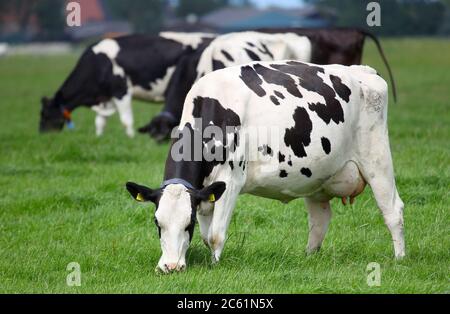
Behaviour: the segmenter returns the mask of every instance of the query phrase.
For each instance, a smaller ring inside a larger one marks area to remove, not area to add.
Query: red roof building
[[[61,29],[61,39],[69,39],[77,41],[92,38],[111,37],[133,32],[131,24],[126,21],[117,20],[112,18],[108,13],[107,6],[108,2],[104,0],[65,0],[65,4],[64,9],[61,14],[69,13],[65,10],[69,2],[77,2],[80,6],[80,16],[81,26],[67,26]],[[40,38],[41,29],[39,20],[35,13],[34,6],[35,2],[31,1],[24,1],[22,7],[14,6],[10,6],[9,10],[5,12],[0,12],[0,41],[3,40],[15,42],[27,41]]]

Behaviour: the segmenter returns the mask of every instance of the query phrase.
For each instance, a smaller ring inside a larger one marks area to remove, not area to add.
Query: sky
[[[252,0],[253,3],[259,7],[263,8],[269,6],[276,6],[286,8],[298,7],[302,5],[302,0]]]

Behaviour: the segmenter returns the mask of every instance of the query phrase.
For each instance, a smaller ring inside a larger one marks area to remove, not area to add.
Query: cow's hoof
[[[219,262],[220,258],[220,254],[213,252],[212,255],[212,265],[217,265]]]
[[[319,252],[320,252],[321,247],[319,246],[320,247],[313,248],[309,248],[307,247],[305,251],[306,255],[309,256],[313,255]]]

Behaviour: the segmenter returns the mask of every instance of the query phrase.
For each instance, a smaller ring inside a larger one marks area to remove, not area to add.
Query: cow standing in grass
[[[179,63],[171,79],[167,92],[167,97],[163,111],[159,114],[147,125],[138,130],[142,133],[148,133],[157,140],[161,141],[168,138],[172,129],[178,125],[181,117],[184,100],[193,83],[206,74],[216,70],[235,65],[243,64],[254,61],[271,61],[288,59],[299,60],[309,60],[311,56],[311,44],[309,38],[291,33],[270,34],[258,32],[238,32],[220,36],[215,39],[203,49],[199,49],[194,53],[184,56]]]
[[[168,87],[166,100],[163,110],[146,125],[139,128],[139,132],[148,134],[159,141],[169,138],[172,128],[178,125],[182,114],[184,100],[189,90],[196,80],[205,74],[224,67],[242,64],[252,61],[264,61],[289,59],[320,64],[332,64],[357,65],[361,63],[364,43],[366,37],[372,38],[387,68],[393,88],[394,100],[396,96],[395,84],[390,67],[377,37],[365,31],[351,28],[321,28],[315,29],[293,28],[263,29],[256,32],[243,32],[226,34],[218,37],[202,49],[197,49],[194,53],[184,56],[175,70]],[[272,38],[278,38],[277,42]]]
[[[134,136],[133,117],[131,102],[133,97],[150,101],[160,101],[164,100],[168,83],[180,58],[193,52],[198,48],[206,44],[212,39],[213,35],[200,33],[181,33],[163,32],[159,36],[139,35],[132,35],[111,39],[105,39],[88,47],[81,56],[75,68],[55,94],[52,99],[43,97],[40,126],[40,131],[61,130],[66,122],[70,122],[72,111],[81,106],[86,106],[91,108],[97,113],[95,123],[97,135],[102,135],[106,124],[107,118],[117,111],[129,137]]]
[[[213,261],[217,262],[222,254],[231,217],[239,194],[246,193],[279,200],[286,203],[297,198],[304,198],[309,215],[309,235],[307,251],[314,252],[321,247],[331,216],[330,200],[335,197],[354,198],[369,184],[393,239],[395,257],[400,258],[405,255],[403,231],[403,203],[397,192],[388,136],[387,117],[388,91],[386,82],[370,67],[333,65],[321,66],[293,61],[257,62],[215,71],[201,78],[192,88],[186,98],[178,133],[179,139],[174,141],[166,161],[164,180],[160,188],[152,189],[131,182],[127,183],[128,192],[139,201],[150,201],[156,204],[155,221],[160,235],[162,255],[157,267],[164,272],[185,269],[185,257],[197,217],[202,238],[211,250]],[[277,131],[274,136],[267,136],[268,129]],[[256,158],[247,152],[247,147],[256,152]]]

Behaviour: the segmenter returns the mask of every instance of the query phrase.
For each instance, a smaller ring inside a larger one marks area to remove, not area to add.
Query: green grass
[[[156,144],[144,135],[130,141],[125,135],[116,116],[109,121],[105,136],[99,139],[94,136],[94,113],[86,109],[77,110],[74,114],[76,130],[42,136],[37,133],[40,97],[53,93],[76,61],[76,55],[56,57],[8,57],[0,60],[0,292],[16,293],[20,292],[97,293],[103,292],[184,293],[253,293],[257,292],[278,293],[436,293],[449,292],[450,230],[449,208],[450,174],[450,94],[450,41],[425,39],[382,41],[398,83],[399,103],[389,105],[390,136],[399,191],[405,205],[407,256],[403,261],[394,261],[391,238],[368,188],[357,200],[355,205],[344,207],[337,199],[332,202],[334,216],[321,252],[312,256],[304,256],[307,237],[307,218],[302,199],[284,205],[275,201],[244,195],[240,196],[230,228],[228,241],[219,265],[211,266],[209,253],[201,241],[197,230],[188,254],[188,271],[168,276],[155,275],[154,268],[160,255],[157,233],[152,221],[153,207],[137,205],[124,190],[124,183],[129,179],[157,187],[161,180],[168,146]],[[161,107],[135,102],[136,126],[146,123]],[[380,288],[366,285],[366,266],[370,261],[381,264],[382,280]],[[82,287],[66,286],[67,264],[74,261],[81,265]],[[364,62],[386,73],[373,44],[367,44]]]

